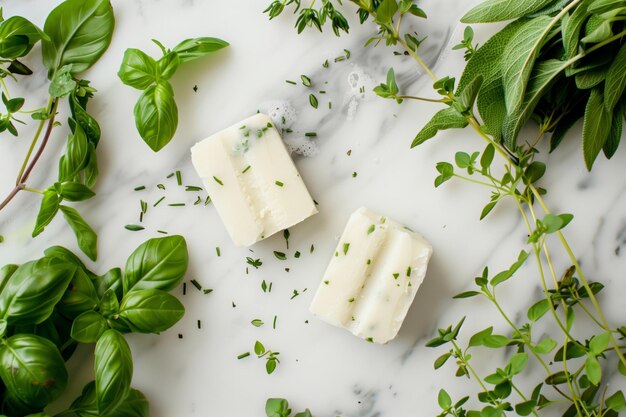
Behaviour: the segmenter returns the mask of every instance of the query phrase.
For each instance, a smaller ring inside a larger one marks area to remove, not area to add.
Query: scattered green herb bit
[[[320,204],[314,199],[313,201],[316,206]]]
[[[337,257],[338,257],[339,254],[338,251],[336,251],[334,256]]]
[[[252,325],[256,327],[260,327],[264,325],[264,322],[262,320],[258,319],[253,319],[251,322]]]
[[[144,214],[145,213],[141,212],[140,213],[139,219],[140,223],[143,222],[143,218]]]
[[[268,292],[270,292],[272,291],[273,282],[271,282],[269,283]]]
[[[246,125],[242,125],[242,127],[241,125],[239,129],[242,130],[246,128]]]
[[[202,201],[201,197],[199,196],[197,196],[197,198],[195,202],[192,204],[196,205],[200,204]]]
[[[339,56],[334,59],[334,62],[340,62],[345,60],[346,58],[346,57],[342,55],[343,56]]]
[[[371,264],[371,259],[367,259],[367,260],[366,264],[369,265]]]
[[[201,320],[198,319],[197,322],[197,328],[200,329],[201,329]]]
[[[313,253],[315,248],[314,247],[313,243],[312,245],[311,243],[310,249],[310,253]]]
[[[213,176],[213,178],[215,181],[216,182],[220,185],[222,186],[224,185],[222,181],[218,178],[215,176]]]
[[[243,171],[242,169],[242,174],[245,173],[250,170],[251,166],[252,165],[248,165]]]
[[[352,150],[351,149],[346,152],[347,156],[351,156]]]
[[[203,290],[201,285],[197,280],[193,279],[189,282],[199,291]]]
[[[216,253],[219,258],[221,255],[221,251],[219,246],[214,249],[216,249]]]
[[[182,186],[182,175],[180,171],[178,169],[176,172],[177,185],[180,186]]]
[[[186,295],[186,289],[187,287],[186,282],[183,282],[183,290],[182,288],[183,295]]]
[[[298,84],[294,81],[290,80],[286,80],[286,83],[294,85]]]
[[[344,50],[346,59],[350,59],[351,53],[349,50],[345,49]]]
[[[276,180],[275,183],[277,186],[282,187],[284,186],[284,183],[280,181]]]
[[[332,109],[332,103],[330,100],[328,103],[328,108],[331,109]]]
[[[394,273],[392,274],[395,280],[396,279],[399,277],[399,273]]]
[[[344,243],[343,246],[343,254],[346,255],[347,255],[350,245],[350,243]]]
[[[317,132],[306,132],[305,135],[307,137],[317,137]]]
[[[319,94],[326,94],[326,90],[319,90]]]
[[[183,339],[183,334],[182,333],[178,333],[178,337],[179,339]]]
[[[209,294],[213,292],[213,289],[203,289],[203,293],[204,295]]]
[[[171,178],[176,174],[173,172],[171,173],[166,176],[167,179]]]
[[[352,173],[352,177],[355,178],[356,178],[358,174],[357,173],[356,171]]]
[[[273,319],[273,326],[272,324],[273,329],[276,329],[277,318],[276,314]]]
[[[302,84],[307,87],[311,87],[312,83],[311,84],[311,80],[308,76],[304,75],[301,75]]]
[[[318,108],[318,101],[315,95],[311,94],[309,96],[309,101],[311,106],[316,109]]]
[[[387,219],[385,216],[381,216],[380,220],[381,224],[385,224]]]
[[[286,131],[284,132],[288,133],[292,133],[294,131],[290,128],[288,128],[284,130]]]
[[[153,207],[155,207],[165,199],[164,195],[163,197],[162,197],[153,204]]]
[[[199,91],[198,90],[198,86],[196,85],[194,85],[193,90],[195,92]]]
[[[249,352],[245,352],[237,356],[237,359],[240,360],[245,358],[249,356],[250,356],[250,352],[248,351]]]
[[[286,260],[286,256],[285,253],[277,251],[273,251],[274,256],[278,259],[283,261]]]
[[[125,230],[126,229],[130,231],[140,231],[145,229],[143,226],[131,224],[129,224],[125,226]]]
[[[352,297],[348,299],[348,302],[351,303],[355,301],[355,299],[356,298]]]
[[[167,205],[169,206],[176,207],[184,206],[187,204],[183,203],[171,203]]]
[[[284,229],[283,234],[283,236],[286,242],[286,248],[289,249],[289,241],[290,233],[288,229]]]
[[[163,190],[165,190],[166,189],[164,185],[162,183],[158,183],[160,184],[157,184],[157,188]]]
[[[142,185],[142,186],[135,187],[134,190],[134,191],[138,191],[145,190],[146,188],[146,187]]]
[[[411,266],[408,266],[406,272],[406,276],[409,277],[411,276],[412,271]]]
[[[299,293],[295,288],[293,291],[293,294],[290,299],[293,299],[299,295]]]
[[[267,292],[267,284],[265,280],[263,280],[261,284],[261,287],[263,292]]]
[[[367,233],[368,235],[374,232],[375,230],[375,226],[373,223],[368,229]]]
[[[373,343],[374,341],[373,337],[368,337],[367,336],[366,341],[369,342]]]
[[[236,305],[233,300],[231,303],[232,304],[232,308],[236,308]]]
[[[158,233],[163,234],[168,234],[168,232],[161,230],[157,230]]]
[[[196,186],[186,186],[185,189],[185,191],[191,191],[193,192],[198,191],[202,191],[203,189],[202,187]]]
[[[329,280],[325,280],[322,282],[326,285],[329,285]]]
[[[205,200],[204,206],[205,204],[205,206],[211,203],[211,200],[210,196],[206,196],[208,197]]]
[[[294,258],[300,258],[301,254],[299,251],[296,251],[294,254]]]
[[[247,264],[251,265],[252,266],[256,269],[257,269],[262,265],[262,261],[259,259],[254,259],[250,257],[247,257],[246,260]]]

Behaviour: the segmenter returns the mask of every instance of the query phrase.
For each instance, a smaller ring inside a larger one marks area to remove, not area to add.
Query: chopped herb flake
[[[274,256],[278,259],[283,261],[286,260],[286,254],[282,252],[277,251],[273,251]]]
[[[220,179],[215,176],[213,176],[213,178],[218,184],[222,186],[224,185],[222,181]]]
[[[276,180],[275,183],[277,186],[282,187],[284,186],[284,183],[280,181]]]
[[[130,231],[140,231],[145,229],[143,226],[131,224],[129,224],[125,226],[125,230],[126,229]]]
[[[344,243],[343,246],[343,254],[346,255],[347,255],[350,245],[350,243]]]
[[[139,191],[144,190],[147,188],[144,186],[139,186],[135,188],[134,187],[134,191]]]
[[[367,233],[368,235],[374,232],[375,230],[375,226],[373,223],[368,229]]]
[[[197,280],[193,279],[189,282],[199,291],[203,290],[201,285]]]
[[[187,204],[183,203],[170,203],[172,204],[168,204],[168,206],[177,207],[184,206]]]
[[[264,325],[264,322],[262,320],[258,319],[253,319],[251,322],[252,325],[256,327],[260,327]]]
[[[309,96],[309,101],[311,106],[316,109],[318,108],[318,101],[315,95],[311,94]]]
[[[286,83],[294,85],[298,84],[294,81],[290,80],[286,80]]]
[[[185,189],[185,191],[201,191],[203,190],[202,187],[196,186],[186,186]]]
[[[259,259],[254,259],[250,257],[247,257],[246,260],[247,264],[251,265],[252,266],[256,269],[257,269],[262,265],[262,261]]]
[[[249,356],[250,356],[250,352],[245,352],[237,356],[237,359],[240,360],[245,358]]]
[[[296,251],[294,254],[294,258],[300,258],[301,254],[299,251]]]
[[[182,176],[181,172],[177,170],[176,173],[176,177],[178,186],[182,186]]]
[[[219,246],[217,247],[216,248],[216,253],[219,258],[221,255],[221,251]]]
[[[153,205],[153,207],[155,207],[165,199],[165,197],[161,197],[160,199],[156,201]]]
[[[306,132],[305,135],[307,137],[317,137],[317,132]]]
[[[311,84],[311,80],[308,76],[304,75],[301,75],[302,84],[307,87],[311,87],[312,83]]]
[[[243,171],[242,169],[242,174],[245,173],[250,170],[251,166],[252,165],[248,165]]]
[[[406,276],[409,277],[411,276],[412,271],[411,266],[408,266],[406,272]]]

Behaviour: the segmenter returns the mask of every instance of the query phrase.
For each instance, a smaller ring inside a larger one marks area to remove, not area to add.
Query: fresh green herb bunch
[[[339,37],[340,31],[348,33],[349,29],[349,25],[345,17],[337,8],[332,0],[321,0],[321,4],[318,9],[314,8],[315,0],[312,1],[309,7],[301,8],[300,0],[274,0],[263,12],[268,13],[270,20],[280,15],[284,10],[286,6],[292,5],[294,9],[293,13],[299,13],[295,26],[300,34],[306,27],[315,27],[321,32],[324,25],[329,22],[334,33]],[[338,5],[342,4],[342,0],[337,0]]]
[[[0,210],[7,206],[20,191],[28,191],[42,196],[42,201],[33,232],[33,238],[41,233],[60,210],[75,234],[80,248],[92,260],[97,259],[97,235],[74,208],[61,203],[83,201],[96,195],[91,189],[95,184],[98,174],[96,148],[102,135],[98,123],[87,111],[87,103],[96,90],[90,86],[88,81],[77,78],[79,74],[93,66],[109,46],[114,28],[114,14],[109,0],[66,0],[54,9],[47,17],[43,31],[21,16],[14,16],[0,22],[0,82],[2,89],[2,99],[8,113],[0,116],[0,131],[7,130],[15,136],[19,133],[12,122],[23,122],[16,118],[16,114],[28,115],[38,123],[36,131],[17,176],[15,186],[0,205]],[[47,106],[28,111],[23,110],[24,98],[11,98],[5,79],[10,78],[17,83],[19,76],[28,76],[33,72],[18,60],[29,53],[34,45],[41,40],[42,62],[47,69],[50,82],[48,90],[49,97]],[[54,128],[58,126],[57,109],[61,99],[66,99],[69,105],[70,113],[67,123],[70,131],[64,155],[59,160],[58,180],[48,188],[40,189],[30,187],[27,181],[49,142]]]
[[[267,417],[290,417],[292,412],[290,408],[287,400],[279,398],[269,398],[266,402],[265,411]],[[297,413],[292,417],[313,417],[308,408],[307,410]]]
[[[436,360],[435,367],[440,368],[451,356],[456,362],[458,376],[474,378],[480,389],[476,396],[482,408],[478,410],[466,410],[467,396],[454,403],[445,389],[438,394],[442,415],[496,417],[514,412],[520,415],[539,415],[540,410],[550,406],[552,412],[561,407],[565,416],[613,416],[626,408],[622,391],[610,391],[601,361],[613,367],[615,355],[617,371],[626,376],[626,327],[610,326],[595,295],[604,287],[588,280],[561,230],[573,220],[572,214],[552,214],[543,198],[546,191],[537,184],[546,172],[546,165],[538,160],[539,152],[534,146],[549,129],[545,122],[537,139],[524,144],[505,138],[500,130],[515,113],[508,113],[507,101],[528,103],[527,96],[535,91],[541,98],[528,107],[531,115],[547,100],[548,91],[534,86],[543,85],[553,93],[560,93],[559,104],[573,105],[581,95],[607,94],[618,103],[622,100],[626,76],[619,52],[623,47],[623,1],[597,0],[593,3],[582,0],[559,1],[551,0],[489,0],[471,11],[464,19],[498,20],[519,18],[478,49],[472,45],[471,32],[467,31],[459,49],[470,49],[468,64],[457,88],[453,77],[438,78],[419,56],[419,43],[413,44],[400,31],[403,14],[402,2],[386,0],[366,11],[379,28],[378,34],[367,42],[401,46],[433,81],[440,98],[427,98],[401,94],[392,68],[388,71],[387,80],[374,90],[378,95],[401,103],[411,99],[446,105],[415,137],[411,147],[418,146],[445,129],[471,127],[487,145],[481,153],[456,152],[454,163],[440,162],[435,166],[439,174],[435,180],[436,187],[454,178],[487,187],[492,195],[479,217],[484,218],[504,199],[513,199],[527,227],[529,251],[523,250],[510,268],[491,276],[487,267],[475,281],[478,289],[459,294],[456,298],[487,297],[512,330],[505,335],[493,334],[493,325],[472,336],[466,349],[461,348],[458,338],[464,319],[454,326],[439,330],[439,336],[429,342],[429,346],[449,345],[451,349]],[[531,253],[534,257],[544,296],[529,306],[526,322],[516,324],[502,307],[503,303],[496,295],[496,287],[510,279],[527,260]],[[610,51],[608,68],[594,87],[595,94],[572,84],[567,69],[577,68],[581,74],[590,69],[576,66],[586,57],[591,58],[596,50]],[[472,352],[480,347],[495,348],[517,347],[505,364],[483,379],[471,363]],[[547,373],[538,381],[532,393],[523,393],[513,378],[524,372],[531,357]],[[547,239],[548,235],[556,235],[573,266],[562,276],[557,276]],[[555,51],[567,51],[568,42],[573,42],[577,50],[569,65],[557,71]],[[549,313],[552,319],[546,335],[538,340],[532,333],[533,325]],[[562,35],[562,27],[573,21],[575,12],[585,16],[574,38]],[[602,135],[589,136],[589,126],[598,126],[597,118],[588,114],[585,121],[586,149],[590,140],[604,141]],[[591,331],[578,325],[575,318],[578,313],[586,316],[597,326]],[[595,153],[584,153],[589,167],[606,142],[602,142]],[[604,98],[591,107],[604,114],[607,110]],[[515,82],[506,87],[503,80],[514,78],[508,71],[515,71]],[[539,46],[527,45],[526,40],[534,36]],[[590,40],[580,37],[584,27],[585,36],[596,33]],[[502,162],[494,162],[496,155],[504,162],[504,173],[500,169]],[[505,50],[511,51],[507,62],[502,59]],[[541,28],[530,27],[530,22],[542,23]],[[609,35],[595,32],[601,25]],[[476,107],[483,118],[483,124],[475,115]],[[570,83],[558,88],[556,83],[564,80]],[[621,113],[614,119],[620,127]],[[602,93],[608,84],[612,92]],[[556,72],[547,71],[552,63]],[[537,67],[546,71],[536,75]],[[549,124],[560,123],[566,116]],[[572,335],[587,334],[582,339]],[[529,117],[519,119],[523,125]],[[511,137],[517,138],[518,130]]]
[[[91,416],[148,417],[148,402],[142,393],[130,387],[133,371],[131,352],[123,333],[160,333],[178,322],[184,313],[184,307],[169,291],[178,286],[187,269],[188,255],[185,241],[180,235],[145,241],[128,258],[123,274],[121,268],[114,268],[100,276],[89,270],[75,254],[60,246],[49,247],[44,253],[45,257],[19,265],[9,264],[0,269],[0,377],[5,387],[0,397],[2,414],[8,417],[34,416],[45,417],[44,409],[64,392],[68,382],[68,373],[64,364],[72,355],[79,343],[95,344],[95,380],[86,385],[82,393],[66,411],[60,413],[55,417],[87,417]]]
[[[206,37],[202,38],[187,39],[178,44],[173,50],[166,49],[158,40],[152,40],[161,49],[163,56],[157,61],[140,50],[131,48],[126,50],[118,75],[123,83],[143,91],[134,109],[135,122],[138,131],[145,142],[153,151],[157,152],[170,142],[176,131],[178,123],[178,111],[174,96],[174,92],[168,80],[172,77],[181,64],[203,57],[228,46],[228,42],[215,38]]]

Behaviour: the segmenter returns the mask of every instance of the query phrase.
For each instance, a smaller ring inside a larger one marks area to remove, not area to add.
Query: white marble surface
[[[429,105],[407,103],[401,106],[376,98],[369,92],[375,80],[382,80],[389,66],[395,67],[403,90],[431,95],[429,83],[405,57],[395,57],[390,48],[360,48],[374,27],[353,24],[351,34],[340,38],[310,31],[297,37],[292,28],[294,18],[284,16],[270,23],[262,12],[265,0],[113,0],[117,24],[111,48],[86,76],[99,91],[89,108],[103,127],[103,138],[98,151],[101,171],[96,198],[79,206],[99,235],[99,260],[94,269],[100,272],[123,263],[134,247],[161,229],[186,236],[191,256],[189,276],[215,292],[204,296],[189,285],[183,300],[188,312],[180,323],[160,336],[136,335],[129,337],[135,361],[134,386],[142,390],[151,402],[151,416],[262,416],[266,397],[288,397],[294,409],[311,408],[316,417],[426,416],[436,413],[436,392],[445,385],[455,397],[476,391],[474,383],[454,378],[451,366],[435,373],[431,362],[443,351],[423,347],[438,326],[445,326],[468,314],[464,336],[496,318],[493,309],[481,300],[452,301],[451,296],[470,287],[474,277],[487,264],[494,269],[510,265],[525,242],[525,229],[513,206],[499,206],[488,220],[479,223],[478,215],[489,197],[487,191],[454,181],[437,190],[433,187],[435,162],[452,159],[455,151],[478,149],[483,145],[470,130],[447,132],[418,150],[408,151],[411,138],[437,108]],[[181,169],[184,184],[199,184],[190,164],[189,149],[194,142],[251,114],[273,100],[287,100],[297,109],[294,138],[308,131],[317,131],[318,156],[294,159],[320,209],[319,214],[291,230],[289,260],[282,262],[273,257],[272,250],[286,251],[283,236],[275,236],[251,247],[255,254],[232,245],[212,206],[150,207],[143,232],[128,232],[123,225],[138,222],[140,198],[152,203],[165,194],[169,202],[193,202],[196,194],[183,192],[167,174]],[[343,330],[328,326],[307,313],[309,304],[349,214],[362,204],[419,230],[433,245],[435,253],[425,280],[398,338],[388,345],[366,343]],[[591,175],[585,172],[576,131],[551,159],[543,185],[551,191],[548,200],[554,210],[572,212],[577,216],[566,232],[588,275],[609,287],[600,298],[611,321],[623,320],[624,271],[626,267],[626,182],[623,175],[626,153],[622,147],[611,162],[600,160]],[[229,41],[231,47],[215,56],[182,67],[172,81],[180,111],[180,125],[174,141],[157,155],[146,148],[134,128],[131,111],[138,94],[115,77],[124,49],[133,46],[158,54],[149,38],[156,38],[169,46],[193,36],[217,36]],[[60,217],[37,239],[29,238],[39,201],[23,192],[0,216],[1,262],[20,262],[40,256],[45,247],[59,243],[77,251],[74,239]],[[431,64],[438,59],[464,9],[477,1],[437,0],[422,4],[431,18],[415,25],[421,35],[428,35],[423,54]],[[511,316],[520,317],[540,290],[534,266],[528,264],[500,293]],[[33,125],[23,130],[20,139],[0,137],[0,192],[9,190]],[[49,185],[56,175],[56,159],[65,141],[61,127],[31,179],[33,187]],[[4,15],[24,14],[40,25],[55,1],[22,0],[4,4]],[[91,377],[90,348],[80,350],[67,366],[75,377],[65,401],[69,401]],[[238,361],[236,355],[251,350],[256,339],[280,353],[281,363],[274,374],[266,375],[263,361],[252,357]],[[299,80],[300,73],[309,75],[318,88],[327,90],[317,110],[309,106],[307,88],[285,84],[286,79]],[[45,74],[39,65],[35,76],[22,83],[31,105],[46,100],[41,90]],[[445,52],[435,67],[437,74],[458,74],[462,67],[461,54]],[[367,90],[364,99],[356,96],[347,79],[351,71],[359,72]],[[245,273],[247,255],[263,260],[262,268]],[[351,50],[351,59],[336,64],[331,61],[345,48]],[[559,271],[568,266],[562,252],[554,251]],[[261,280],[274,282],[271,294],[261,292]],[[258,329],[249,322],[258,317],[267,323]],[[497,357],[478,356],[479,363],[492,363]],[[158,182],[167,185],[166,193],[156,189]],[[320,66],[326,58],[332,62],[328,70]],[[138,185],[147,185],[148,191],[132,191]],[[292,259],[295,249],[304,253],[300,259]],[[275,314],[278,318],[275,331],[270,324]],[[294,288],[302,294],[290,301]],[[497,322],[496,330],[505,331],[504,323]]]

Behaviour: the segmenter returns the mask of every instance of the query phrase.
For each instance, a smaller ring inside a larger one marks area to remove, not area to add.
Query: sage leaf
[[[111,40],[115,22],[112,8],[109,0],[66,0],[50,12],[44,24],[44,31],[49,39],[42,39],[42,48],[43,62],[47,69],[49,79],[53,79],[55,73],[65,65],[72,64],[72,74],[79,73],[91,67],[107,49]]]
[[[484,81],[484,77],[481,75],[477,75],[461,92],[458,96],[458,102],[463,112],[467,111],[473,108],[475,102],[478,95],[480,89]]]
[[[60,208],[67,222],[73,231],[77,239],[78,246],[91,260],[95,261],[97,258],[97,235],[81,216],[74,208],[60,204]]]
[[[16,334],[4,340],[0,350],[0,376],[6,388],[6,394],[11,394],[11,398],[32,409],[40,410],[59,397],[67,386],[68,376],[64,361],[57,347],[50,341],[40,336],[29,334]]]
[[[599,90],[595,89],[591,92],[585,113],[583,127],[583,142],[582,142],[584,161],[588,170],[591,170],[593,164],[606,142],[611,131],[612,117],[612,113],[608,112],[605,107],[603,94]]]
[[[71,333],[71,337],[75,340],[82,343],[95,343],[109,327],[105,318],[100,313],[93,311],[86,311],[77,317],[72,324]]]
[[[609,112],[613,111],[621,97],[623,96],[626,90],[626,44],[623,44],[614,59],[606,74],[606,79],[604,87],[604,104],[607,111]]]
[[[59,210],[60,201],[61,201],[56,191],[52,190],[46,190],[43,195],[41,205],[37,217],[35,227],[32,233],[32,237],[35,237],[41,233],[44,229],[52,220]]]
[[[95,375],[95,380],[96,402],[99,415],[105,415],[111,413],[126,397],[130,389],[133,371],[133,365],[131,351],[124,337],[116,330],[109,329],[105,331],[97,341],[95,349],[95,361],[94,365]]]
[[[526,0],[522,1],[512,0],[487,0],[474,7],[461,18],[462,23],[483,23],[510,20],[534,13],[546,7],[555,2],[555,0]]]
[[[184,63],[192,60],[197,59],[229,46],[229,43],[220,39],[212,37],[203,37],[199,38],[187,39],[181,42],[172,49],[176,52],[180,60],[180,63]]]
[[[603,151],[608,160],[614,155],[618,148],[622,136],[624,119],[626,118],[626,96],[614,109],[614,114],[610,132],[608,137],[603,147]]]
[[[146,290],[137,290],[125,295],[120,306],[120,316],[128,321],[132,326],[133,330],[143,333],[159,333],[168,329],[176,323],[183,317],[185,310],[181,302],[174,296],[164,291],[153,289]]]
[[[130,48],[125,51],[120,68],[118,71],[118,76],[123,83],[129,86],[142,90],[144,90],[156,82],[158,73],[155,60],[139,49]]]
[[[138,247],[129,257],[126,263],[123,283],[124,295],[133,290],[156,289],[169,291],[178,286],[187,269],[188,263],[188,255],[186,241],[182,236],[174,235],[161,238],[150,239]]]
[[[566,14],[561,21],[561,28],[564,50],[565,48],[565,57],[569,59],[573,58],[578,53],[580,36],[581,31],[589,15],[588,12],[588,6],[591,0],[585,0],[575,8],[571,14]]]
[[[136,127],[142,138],[153,151],[157,152],[170,142],[176,130],[178,122],[178,110],[174,98],[174,94],[172,88],[168,82],[163,81],[146,89],[138,101],[134,109]]]
[[[467,118],[452,107],[447,108],[439,111],[433,117],[416,136],[411,145],[411,149],[434,137],[438,131],[447,129],[458,128],[465,128],[468,124]]]

